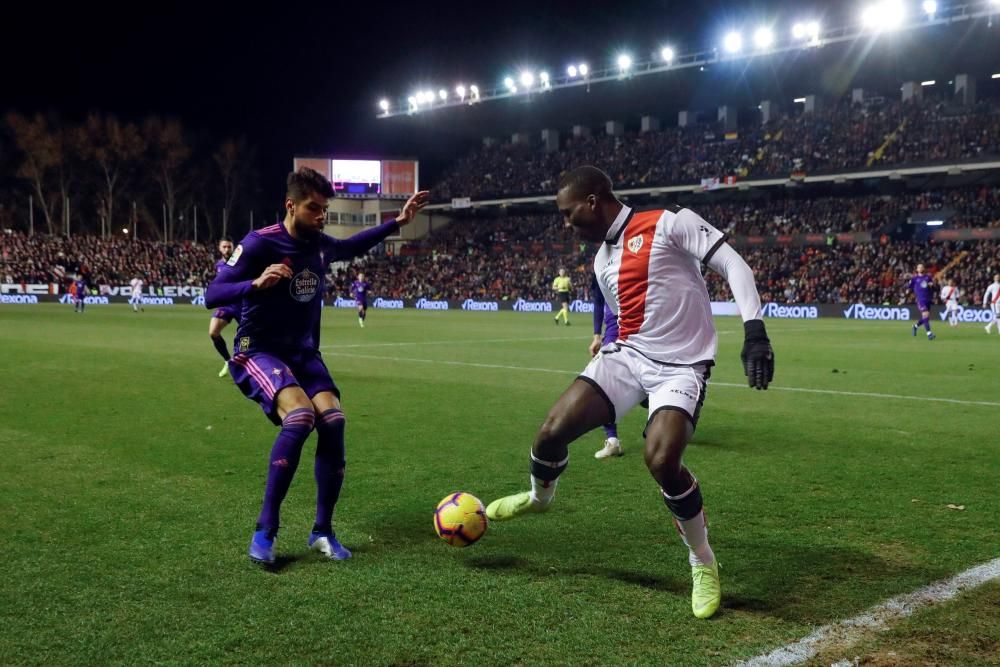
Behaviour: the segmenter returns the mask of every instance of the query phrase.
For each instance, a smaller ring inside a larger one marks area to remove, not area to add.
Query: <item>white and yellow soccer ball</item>
[[[486,533],[488,522],[483,503],[476,497],[468,493],[457,492],[448,495],[437,505],[434,515],[434,525],[437,535],[452,546],[465,547],[474,544]]]

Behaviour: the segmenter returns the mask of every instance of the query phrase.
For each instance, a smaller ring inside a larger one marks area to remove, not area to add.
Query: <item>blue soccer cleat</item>
[[[275,563],[274,546],[276,532],[269,529],[261,529],[254,532],[249,548],[249,556],[250,560],[258,564],[271,565]]]
[[[928,332],[927,336],[928,340],[934,340],[936,337],[936,335],[932,332]]]
[[[337,539],[334,532],[311,532],[308,542],[308,547],[318,551],[331,560],[346,560],[352,556],[352,552],[343,546]]]

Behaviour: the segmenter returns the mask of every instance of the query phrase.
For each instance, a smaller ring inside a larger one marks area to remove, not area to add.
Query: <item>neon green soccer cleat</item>
[[[712,616],[719,608],[721,601],[721,588],[718,563],[716,560],[711,566],[699,565],[692,566],[693,587],[692,592],[692,610],[696,618],[706,619]]]
[[[218,374],[218,377],[222,378],[227,376],[229,373],[228,366],[228,362],[225,362],[224,365]]]
[[[523,492],[498,499],[489,504],[486,510],[487,519],[495,521],[502,521],[510,519],[529,513],[539,513],[548,510],[548,505],[537,504],[532,502],[530,492]]]

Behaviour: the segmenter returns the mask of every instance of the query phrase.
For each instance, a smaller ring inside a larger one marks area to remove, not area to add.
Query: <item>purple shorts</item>
[[[235,306],[224,306],[216,309],[213,313],[212,317],[226,321],[227,323],[239,318],[240,309]]]
[[[330,391],[340,398],[340,393],[318,351],[288,354],[280,356],[260,351],[236,354],[229,362],[230,373],[238,387],[246,397],[258,403],[267,416],[276,424],[280,425],[275,398],[282,389],[291,386],[300,386],[309,398],[323,391]]]
[[[918,300],[917,306],[919,311],[923,311],[922,312],[931,310],[930,309],[930,305],[926,303],[920,303]]]

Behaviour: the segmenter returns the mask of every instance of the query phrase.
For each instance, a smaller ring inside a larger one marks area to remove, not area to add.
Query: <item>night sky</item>
[[[374,117],[378,98],[406,96],[417,84],[437,87],[465,80],[486,87],[523,65],[543,66],[560,73],[568,62],[586,60],[596,67],[627,47],[641,60],[668,41],[679,53],[717,44],[728,27],[752,27],[764,19],[778,19],[783,30],[796,20],[818,17],[830,25],[842,23],[826,6],[856,12],[860,4],[849,2],[712,2],[699,9],[690,3],[661,1],[631,3],[537,2],[393,3],[274,3],[262,8],[185,3],[133,3],[112,11],[87,2],[56,10],[38,2],[5,6],[0,33],[0,111],[54,111],[76,121],[93,109],[136,121],[151,113],[178,117],[192,129],[218,138],[243,134],[260,148],[260,169],[266,195],[280,197],[292,156],[305,153],[402,154],[420,157],[420,136],[401,148]]]

